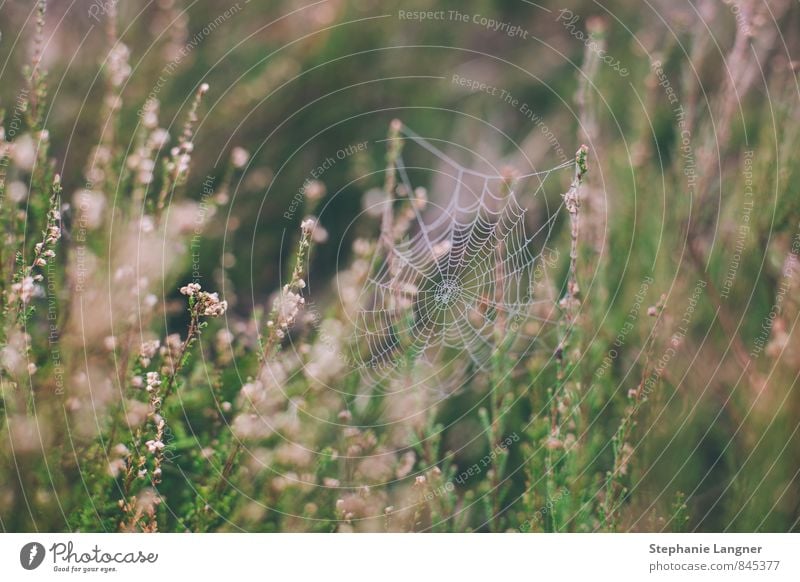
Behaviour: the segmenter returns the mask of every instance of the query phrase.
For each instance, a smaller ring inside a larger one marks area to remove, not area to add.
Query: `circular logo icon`
[[[40,566],[45,557],[45,549],[43,545],[37,542],[30,542],[23,546],[20,552],[20,562],[23,568],[27,570],[33,570]]]

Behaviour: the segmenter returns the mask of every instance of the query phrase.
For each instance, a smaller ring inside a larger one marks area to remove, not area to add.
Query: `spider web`
[[[519,204],[516,193],[527,186],[524,196],[532,198],[541,194],[550,176],[574,166],[574,161],[568,161],[550,169],[516,176],[512,183],[507,175],[495,172],[479,172],[461,165],[434,145],[404,126],[401,133],[405,152],[412,145],[435,157],[444,170],[436,170],[453,181],[453,189],[445,204],[428,209],[424,214],[415,204],[405,201],[414,212],[406,236],[386,249],[378,249],[373,257],[370,275],[361,292],[361,308],[355,317],[351,359],[379,380],[412,364],[462,360],[465,353],[476,368],[485,368],[500,343],[507,341],[529,322],[535,322],[536,335],[525,338],[529,348],[546,329],[553,329],[556,305],[552,298],[534,299],[537,269],[564,202],[529,233],[526,228],[526,208]],[[410,196],[415,191],[408,172],[425,168],[406,165],[401,154],[395,166],[405,195]]]

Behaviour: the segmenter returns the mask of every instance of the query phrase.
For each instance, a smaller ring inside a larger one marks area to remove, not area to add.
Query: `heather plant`
[[[0,216],[6,237],[0,253],[1,316],[0,339],[0,526],[5,531],[527,532],[680,531],[685,529],[796,530],[798,524],[795,337],[798,236],[795,166],[790,162],[798,140],[796,72],[780,50],[780,20],[793,9],[747,2],[747,27],[736,26],[727,55],[714,54],[701,28],[688,30],[685,47],[651,24],[640,22],[650,63],[624,70],[643,89],[641,110],[621,120],[632,96],[619,90],[620,50],[605,67],[613,32],[602,17],[586,20],[586,41],[573,56],[582,66],[553,73],[554,83],[569,83],[576,118],[537,117],[509,156],[488,142],[464,154],[454,140],[473,140],[468,124],[449,127],[410,106],[382,107],[381,132],[368,148],[342,148],[319,164],[302,154],[304,145],[258,142],[234,111],[307,71],[313,88],[317,66],[335,54],[340,32],[294,44],[264,65],[224,102],[227,71],[196,77],[180,100],[143,79],[150,70],[173,72],[187,55],[168,37],[154,66],[126,36],[116,2],[102,5],[103,37],[97,116],[86,161],[77,162],[58,112],[54,78],[46,73],[47,5],[37,1],[23,83],[0,117]],[[287,197],[284,166],[269,158],[281,146],[314,171]],[[153,20],[185,38],[187,12],[166,1]],[[485,117],[502,126],[517,87],[509,80],[508,99],[491,101]],[[344,21],[356,8],[331,2],[331,12],[310,12],[313,22]],[[264,112],[263,127],[280,126],[308,113],[299,106],[291,113]],[[724,82],[709,83],[695,74],[724,64]],[[205,58],[206,25],[190,46]],[[272,32],[282,38],[300,24],[290,18]],[[776,107],[761,106],[757,91],[774,93]],[[557,17],[575,31],[577,8]],[[239,127],[218,141],[216,122]],[[208,20],[220,27],[245,7]],[[752,201],[754,181],[772,198]],[[542,154],[539,135],[557,144]]]

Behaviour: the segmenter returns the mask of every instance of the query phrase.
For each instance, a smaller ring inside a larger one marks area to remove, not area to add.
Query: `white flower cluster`
[[[234,168],[239,169],[243,168],[248,162],[250,158],[249,152],[243,148],[238,146],[234,147],[231,153],[231,161]]]
[[[32,266],[39,267],[45,267],[47,264],[47,259],[55,258],[55,251],[47,247],[56,243],[61,237],[61,228],[54,222],[60,219],[60,211],[52,209],[48,212],[48,220],[50,224],[47,229],[44,241],[35,245],[35,253],[36,257]]]
[[[268,327],[278,326],[276,332],[279,338],[283,338],[286,330],[294,324],[301,307],[305,304],[305,299],[299,294],[291,291],[287,284],[283,289],[281,295],[275,300],[274,309],[274,313],[276,320],[269,320],[267,323]],[[302,288],[306,285],[302,279],[298,281],[298,287]]]
[[[320,181],[316,180],[312,180],[305,185],[303,189],[305,195],[309,200],[314,201],[318,201],[324,196],[326,192],[326,188],[324,184]]]
[[[130,453],[127,447],[123,444],[119,443],[112,448],[112,449],[108,466],[108,472],[111,477],[116,478],[126,468],[127,464],[126,459]]]
[[[307,216],[301,223],[301,231],[304,236],[309,238],[315,242],[321,244],[327,242],[329,236],[327,231],[319,222],[315,216]]]
[[[46,244],[52,244],[58,241],[61,237],[61,228],[57,225],[53,225],[48,228],[48,232],[46,240]],[[52,212],[54,220],[60,219],[60,214],[57,210]]]
[[[167,163],[167,168],[178,176],[183,176],[188,172],[191,159],[191,153],[193,150],[194,144],[190,141],[185,141],[178,146],[174,146],[171,150],[170,153],[172,157],[171,161]]]
[[[104,145],[99,145],[94,147],[88,159],[87,167],[83,170],[88,182],[93,183],[101,183],[106,177],[105,169],[110,164],[112,156],[110,149]]]
[[[201,289],[201,285],[194,283],[190,283],[180,288],[180,293],[186,296],[191,297],[198,293]]]
[[[11,288],[14,298],[18,298],[24,304],[28,304],[33,297],[37,294],[38,290],[33,277],[29,276],[26,276],[19,282],[13,284]]]
[[[148,440],[145,444],[149,452],[153,454],[162,450],[165,448],[165,444],[160,440]]]
[[[179,360],[183,349],[183,341],[179,333],[174,333],[167,336],[159,352],[162,358],[163,364],[161,368],[161,373],[167,376],[172,374],[177,366]]]
[[[220,299],[217,292],[209,292],[201,291],[201,285],[194,283],[190,283],[180,288],[180,293],[189,297],[195,297],[197,302],[198,312],[201,316],[212,317],[218,317],[224,315],[227,309],[228,305],[227,301]]]
[[[146,375],[146,391],[151,392],[156,391],[161,384],[161,378],[159,372],[148,372]]]
[[[311,217],[306,217],[301,223],[301,229],[304,234],[309,235],[313,233],[315,227],[317,222],[315,218]]]
[[[156,339],[154,340],[146,341],[142,343],[140,355],[140,361],[143,367],[149,366],[153,358],[158,352],[160,345],[160,341]]]
[[[131,72],[131,68],[129,64],[129,60],[130,52],[128,48],[125,44],[118,42],[109,53],[107,62],[109,78],[114,87],[118,87],[122,85],[129,76]]]
[[[203,292],[200,296],[200,314],[209,317],[218,317],[224,315],[227,309],[227,301],[219,299],[218,293],[215,292],[211,293]]]
[[[55,257],[55,252],[51,249],[43,250],[43,243],[37,243],[35,249],[36,253],[39,255],[34,262],[34,266],[43,267],[47,265],[47,259]],[[60,237],[60,230],[59,235]]]

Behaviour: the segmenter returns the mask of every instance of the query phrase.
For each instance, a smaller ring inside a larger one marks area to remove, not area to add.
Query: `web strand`
[[[531,234],[526,233],[527,210],[518,200],[518,191],[528,201],[544,195],[549,178],[574,165],[569,161],[546,170],[514,176],[512,181],[507,174],[478,172],[460,164],[431,142],[440,140],[426,139],[404,126],[401,138],[407,151],[411,145],[419,146],[420,153],[432,156],[441,167],[435,174],[451,179],[454,183],[449,196],[438,205],[429,205],[424,211],[415,202],[416,191],[410,172],[432,171],[425,167],[407,165],[403,157],[398,155],[396,168],[405,197],[398,197],[398,204],[410,206],[410,226],[389,250],[391,261],[376,255],[373,259],[373,268],[361,295],[362,306],[356,317],[353,347],[356,361],[380,378],[385,378],[405,362],[429,356],[441,358],[450,349],[454,358],[465,352],[477,367],[484,366],[495,348],[499,322],[532,323],[540,330],[553,327],[552,318],[541,313],[554,304],[551,296],[535,300],[537,268],[542,268],[542,255],[564,209],[564,199]],[[467,180],[478,181],[479,188],[465,191]],[[526,338],[530,343],[538,339],[538,335]]]

